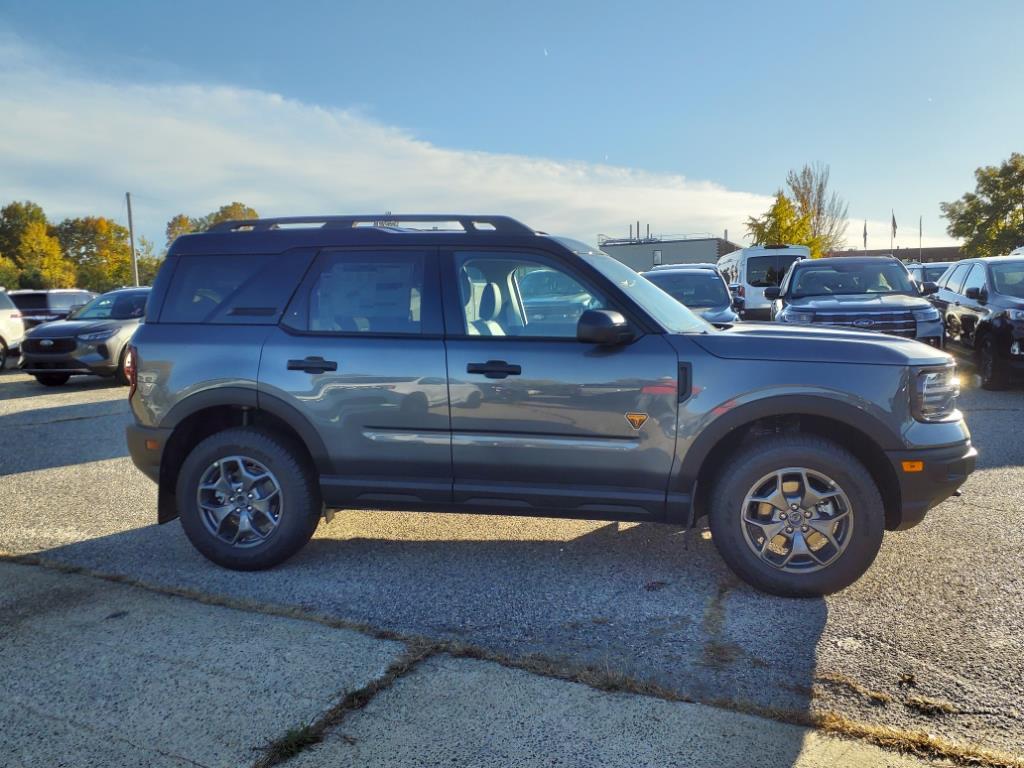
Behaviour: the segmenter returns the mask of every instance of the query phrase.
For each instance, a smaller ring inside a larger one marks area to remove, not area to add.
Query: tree
[[[137,253],[137,261],[139,280],[139,285],[152,285],[155,278],[156,274],[163,262],[163,258],[155,254],[153,243],[144,237],[140,237],[139,245]]]
[[[975,170],[976,190],[972,193],[967,193],[958,200],[939,204],[949,223],[946,230],[950,236],[964,240],[963,250],[972,256],[993,256],[1005,254],[1016,247],[1024,245],[1024,154],[1014,153],[999,166],[986,166]]]
[[[13,289],[19,287],[20,270],[15,262],[11,259],[4,256],[0,255],[0,288],[9,289]]]
[[[792,200],[780,189],[776,194],[772,205],[767,212],[760,217],[749,217],[747,223],[747,233],[754,245],[799,244],[811,246],[812,256],[821,255],[820,244],[811,236],[812,227],[810,217],[805,213],[801,213]]]
[[[43,210],[38,204],[30,201],[19,202],[15,200],[0,210],[0,255],[15,259],[23,235],[28,227],[33,223],[47,225],[47,219]]]
[[[102,292],[133,283],[128,229],[105,217],[85,217],[73,219],[66,219],[55,228],[64,254],[77,268],[78,281],[81,287]]]
[[[247,220],[259,218],[257,211],[241,202],[233,202],[227,205],[221,206],[218,210],[200,218],[191,220],[194,232],[202,232],[221,222],[235,220]]]
[[[168,249],[177,237],[182,235],[191,233],[195,231],[195,220],[191,219],[184,213],[180,213],[172,218],[167,224],[166,229],[166,246]]]
[[[827,164],[815,163],[811,165],[806,164],[799,171],[791,170],[787,175],[787,182],[792,198],[800,214],[807,216],[810,222],[810,238],[818,245],[819,253],[812,252],[812,256],[824,255],[842,248],[845,242],[848,205],[836,192],[829,190],[830,169]]]
[[[50,235],[46,224],[38,221],[31,221],[22,233],[16,253],[16,259],[22,270],[20,282],[22,287],[65,288],[75,287],[76,279],[76,270],[74,265],[65,258],[58,240]]]

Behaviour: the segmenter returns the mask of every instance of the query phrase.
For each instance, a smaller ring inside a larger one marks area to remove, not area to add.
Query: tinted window
[[[961,292],[966,293],[967,289],[974,287],[980,289],[986,286],[986,280],[985,269],[982,264],[975,264],[968,275],[965,281]]]
[[[277,255],[184,256],[178,257],[160,316],[161,323],[276,324],[297,283],[305,270],[312,255],[287,254]]]
[[[712,307],[730,304],[730,298],[725,285],[720,277],[715,272],[707,271],[705,272],[693,272],[649,273],[644,276],[675,299],[690,307]]]
[[[945,266],[927,267],[924,268],[924,281],[929,282],[933,282],[938,281],[941,276],[945,273],[949,266],[943,265]]]
[[[106,294],[94,299],[79,310],[74,315],[74,319],[104,319],[123,320],[141,318],[144,314],[149,291],[128,293]]]
[[[778,286],[787,270],[797,258],[795,255],[773,255],[757,256],[749,258],[746,263],[746,283],[752,286],[759,287]]]
[[[48,305],[45,293],[29,293],[27,294],[15,294],[10,297],[18,308],[24,310],[31,310],[48,309]]]
[[[327,333],[419,334],[424,332],[423,320],[427,309],[424,295],[426,258],[422,253],[398,252],[335,252],[321,254],[303,288],[301,297],[289,311],[286,324],[304,330]],[[426,302],[436,301],[433,292]]]
[[[950,275],[946,282],[946,287],[953,292],[959,293],[964,280],[971,265],[969,264],[959,264]]]
[[[991,265],[994,290],[1001,294],[1024,299],[1024,262],[1013,262]]]

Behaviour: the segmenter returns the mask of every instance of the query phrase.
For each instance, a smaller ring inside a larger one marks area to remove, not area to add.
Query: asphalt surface
[[[719,558],[706,531],[681,532],[668,526],[486,516],[367,512],[344,513],[320,528],[308,548],[274,571],[244,574],[218,569],[193,551],[177,523],[155,527],[155,488],[127,459],[122,429],[129,419],[125,390],[101,381],[75,380],[61,389],[48,389],[10,370],[0,377],[0,550],[10,553],[40,552],[45,558],[164,585],[295,606],[412,635],[456,639],[518,657],[536,653],[557,662],[591,663],[665,686],[696,701],[789,714],[833,712],[860,723],[888,725],[1024,756],[1024,577],[1022,573],[1024,493],[1024,389],[992,393],[968,387],[961,401],[980,453],[979,466],[959,499],[949,499],[911,531],[887,534],[880,555],[867,575],[849,589],[827,599],[795,601],[764,596],[735,580]]]

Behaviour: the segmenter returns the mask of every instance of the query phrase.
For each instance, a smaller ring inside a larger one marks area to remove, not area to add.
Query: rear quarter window
[[[186,255],[177,257],[159,317],[161,323],[273,325],[277,323],[295,288],[308,267],[313,253],[287,252],[283,254]]]
[[[0,309],[5,310],[15,309],[15,306],[6,292],[0,291]]]

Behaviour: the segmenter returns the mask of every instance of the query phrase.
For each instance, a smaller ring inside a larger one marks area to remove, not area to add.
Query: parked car
[[[945,321],[946,337],[952,348],[968,353],[975,358],[983,386],[988,389],[1001,389],[1024,373],[1024,254],[962,260],[939,281],[937,293],[931,299]]]
[[[907,263],[905,265],[912,279],[919,285],[929,282],[937,282],[950,266],[958,262],[930,262],[928,263]]]
[[[790,266],[796,261],[810,257],[809,247],[796,245],[760,246],[741,249],[725,255],[719,259],[717,266],[733,294],[745,300],[740,316],[748,320],[768,320],[771,316],[771,300],[765,296],[766,289],[778,287]]]
[[[941,316],[925,297],[938,289],[934,283],[914,284],[903,264],[897,258],[882,256],[878,257],[836,257],[802,261],[794,264],[779,288],[767,288],[764,294],[772,300],[772,320],[793,324],[824,324],[879,332],[918,340],[938,348],[943,347],[943,326]]]
[[[0,370],[4,370],[9,354],[18,352],[25,330],[22,315],[5,290],[0,289]]]
[[[21,368],[47,387],[65,384],[72,375],[93,375],[114,377],[123,384],[128,384],[126,369],[131,365],[128,355],[128,343],[142,321],[150,288],[142,287],[115,290],[101,295],[75,311],[66,319],[43,324],[30,329],[23,342]]]
[[[741,308],[743,300],[732,295],[717,268],[691,268],[687,266],[668,270],[649,271],[641,274],[647,279],[711,323],[726,324],[738,321],[739,316],[735,309]]]
[[[85,304],[96,297],[96,293],[79,289],[21,289],[9,292],[10,297],[22,314],[26,330],[42,323],[66,318],[72,309]]]
[[[578,242],[541,234],[507,216],[394,216],[269,219],[224,223],[174,241],[154,283],[145,318],[132,343],[129,450],[136,465],[159,484],[157,522],[179,518],[190,541],[204,556],[229,569],[254,570],[279,564],[307,543],[325,509],[384,508],[662,522],[687,527],[707,516],[718,551],[738,574],[761,589],[784,595],[818,595],[844,588],[869,568],[886,530],[909,528],[961,485],[974,467],[976,454],[957,404],[959,382],[951,356],[911,340],[834,328],[736,324],[719,330],[614,258]],[[538,269],[552,270],[589,301],[576,322],[533,325],[522,277]],[[431,223],[455,219],[460,231],[430,231]]]

